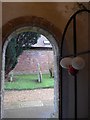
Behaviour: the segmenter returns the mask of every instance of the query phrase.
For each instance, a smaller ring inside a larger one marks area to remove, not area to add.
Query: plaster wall
[[[1,4],[3,5],[3,9],[2,13],[3,12],[2,16],[3,20],[3,24],[7,23],[7,21],[8,21],[15,18],[22,16],[30,16],[28,15],[33,16],[31,15],[41,17],[46,19],[52,23],[57,27],[61,29],[62,31],[70,15],[71,13],[72,15],[73,10],[72,12],[73,5],[76,3],[67,3],[61,2],[63,3],[44,2],[37,2],[35,3],[31,2],[27,3],[19,2],[21,3],[17,2],[16,3],[10,2],[12,3],[7,2],[9,3],[5,3]]]

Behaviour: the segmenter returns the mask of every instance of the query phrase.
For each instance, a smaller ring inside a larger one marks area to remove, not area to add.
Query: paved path
[[[54,109],[53,98],[54,100],[54,89],[41,89],[37,90],[32,90],[16,91],[6,91],[4,96],[4,100],[5,116],[6,118],[10,117],[8,118],[17,118],[15,117],[20,118],[20,117],[23,118],[49,118],[51,113],[53,113]]]
[[[16,107],[19,106],[25,105],[26,101],[29,105],[29,103],[33,103],[31,104],[33,107],[34,103],[36,106],[36,103],[40,105],[41,107],[42,102],[44,104],[48,104],[49,103],[53,104],[54,94],[54,89],[38,89],[36,90],[29,90],[15,91],[5,91],[4,100],[4,106],[5,108],[9,108],[15,106],[16,104]]]
[[[42,107],[32,107],[28,108],[30,107],[24,108],[12,109],[8,109],[4,111],[4,115],[5,113],[4,118],[50,118],[52,113],[55,112],[53,110],[53,106],[44,106]]]

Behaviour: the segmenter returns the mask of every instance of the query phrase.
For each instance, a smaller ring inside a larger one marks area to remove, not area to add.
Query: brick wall
[[[37,63],[39,63],[41,68],[42,73],[47,73],[50,71],[48,69],[51,67],[53,67],[53,51],[48,51],[44,50],[46,51],[42,50],[44,51],[36,50],[27,50],[23,51],[23,53],[19,56],[18,60],[18,64],[16,66],[13,71],[14,71],[15,74],[23,74],[21,73],[26,74],[33,73],[37,73]]]

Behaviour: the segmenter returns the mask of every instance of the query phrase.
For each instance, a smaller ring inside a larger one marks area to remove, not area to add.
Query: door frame
[[[5,64],[5,54],[6,48],[9,42],[10,38],[12,35],[13,34],[15,35],[17,30],[18,33],[18,29],[19,30],[25,27],[29,26],[33,28],[35,33],[35,31],[38,31],[42,34],[49,39],[53,47],[54,53],[54,57],[55,69],[54,74],[55,72],[55,78],[54,91],[55,97],[54,95],[54,100],[55,104],[54,102],[55,110],[54,112],[55,116],[61,117],[59,116],[61,115],[59,115],[61,111],[60,108],[60,88],[59,84],[60,80],[60,64],[59,66],[60,58],[60,42],[62,35],[59,29],[57,28],[51,23],[45,19],[40,17],[32,16],[23,16],[25,17],[16,18],[12,20],[11,20],[6,24],[3,26],[2,32],[3,34],[2,39],[3,37],[2,46],[3,44],[2,49],[3,47],[2,54],[2,75],[1,79],[2,83],[1,88],[1,94],[2,98],[1,103],[1,118],[5,117],[4,116],[3,102],[4,92],[4,87],[5,71],[4,72]]]

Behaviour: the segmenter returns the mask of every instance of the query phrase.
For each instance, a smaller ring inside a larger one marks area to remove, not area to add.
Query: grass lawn
[[[5,82],[5,87],[4,85],[6,91],[7,90],[29,90],[43,88],[53,88],[54,86],[54,79],[49,77],[49,74],[43,74],[42,77],[42,83],[39,83],[37,82],[38,76],[34,74],[35,75],[30,74],[32,75],[18,75],[13,77],[15,77],[15,81],[11,82]]]

